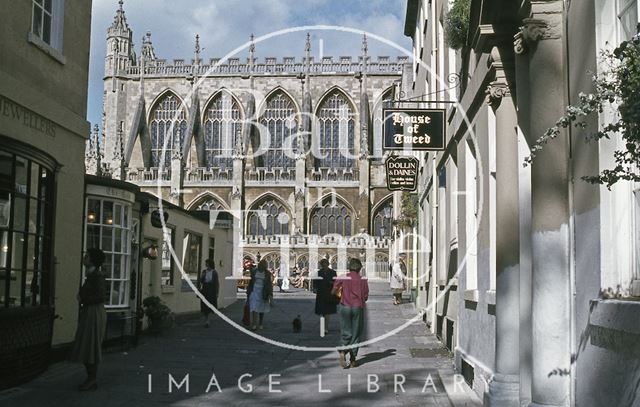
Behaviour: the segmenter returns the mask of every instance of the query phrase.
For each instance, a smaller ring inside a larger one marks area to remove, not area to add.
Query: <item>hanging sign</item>
[[[445,109],[407,109],[396,108],[392,109],[383,109],[383,149],[388,150],[419,151],[439,151],[444,150],[445,144]]]
[[[385,163],[386,168],[387,188],[392,191],[415,191],[417,187],[417,181],[419,165],[418,159],[412,156],[389,156]]]

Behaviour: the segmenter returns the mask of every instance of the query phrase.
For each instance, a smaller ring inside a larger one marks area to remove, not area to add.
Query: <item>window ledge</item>
[[[465,301],[475,302],[477,303],[479,299],[479,291],[476,289],[472,289],[468,290],[464,290],[463,297]]]
[[[634,300],[602,299],[595,299],[590,302],[590,306],[591,310],[589,322],[592,325],[633,334],[640,335],[640,324],[638,324],[638,316],[640,313],[640,301]]]
[[[62,53],[45,42],[40,38],[36,35],[29,31],[28,36],[28,41],[35,46],[51,57],[59,63],[65,66],[66,62],[66,59]]]
[[[496,291],[494,290],[487,290],[485,293],[485,297],[487,304],[494,305],[496,304]]]
[[[175,293],[175,286],[171,285],[165,285],[161,286],[161,293]]]

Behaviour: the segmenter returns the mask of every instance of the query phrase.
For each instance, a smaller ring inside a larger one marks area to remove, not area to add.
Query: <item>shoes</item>
[[[252,325],[250,329],[253,331],[256,331],[257,329],[257,328],[254,324],[253,327]]]
[[[80,385],[78,389],[81,391],[92,391],[97,389],[97,382],[94,380],[88,380],[84,382],[84,383]]]
[[[343,369],[347,369],[349,366],[347,363],[345,356],[345,352],[341,351],[339,351],[339,361],[340,365]]]
[[[258,330],[263,330],[264,329],[263,325],[259,325],[258,328]]]

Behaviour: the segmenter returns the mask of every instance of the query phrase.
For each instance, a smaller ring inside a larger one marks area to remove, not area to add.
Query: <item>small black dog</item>
[[[294,333],[300,333],[302,328],[302,322],[299,314],[293,320],[292,322],[293,330]]]

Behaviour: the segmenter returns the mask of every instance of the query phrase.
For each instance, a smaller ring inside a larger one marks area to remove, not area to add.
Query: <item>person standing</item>
[[[267,268],[267,264],[265,260],[261,260],[256,267],[251,270],[251,279],[247,289],[247,295],[249,299],[249,305],[251,313],[251,330],[263,329],[263,324],[264,314],[270,312],[270,306],[273,295],[273,288],[271,275]]]
[[[341,342],[342,346],[349,346],[351,349],[339,351],[339,361],[342,368],[353,368],[357,367],[356,359],[358,352],[358,347],[353,345],[360,343],[364,329],[364,311],[369,292],[367,280],[361,277],[359,273],[362,267],[361,261],[355,258],[349,259],[348,268],[349,270],[346,276],[337,278],[334,283],[332,291],[334,295],[341,291],[341,297],[338,311],[340,319],[341,335]],[[346,359],[347,353],[350,357],[350,361],[348,365]]]
[[[104,306],[106,295],[106,280],[100,269],[105,260],[105,255],[103,251],[97,248],[89,248],[82,259],[86,271],[85,280],[81,287],[77,296],[80,306],[79,320],[70,360],[84,364],[87,374],[87,379],[79,386],[79,390],[84,391],[97,389],[97,375],[98,365],[102,358],[101,348],[106,330],[106,312]]]
[[[219,291],[219,280],[217,271],[213,259],[206,259],[205,261],[206,269],[201,274],[199,285],[199,289],[205,298],[214,308],[218,309],[217,302]],[[209,318],[213,311],[204,301],[201,301],[201,311],[204,316],[205,322],[205,327],[208,328],[210,324],[209,322]]]
[[[335,271],[329,267],[329,261],[324,258],[320,260],[320,268],[317,275],[322,279],[317,280],[315,285],[316,291],[315,314],[324,317],[324,332],[326,335],[329,331],[328,327],[329,325],[330,315],[337,313],[337,305],[331,294],[332,288],[337,275]]]
[[[392,291],[393,295],[393,304],[398,305],[402,303],[402,295],[404,290],[406,290],[406,270],[405,259],[404,255],[400,255],[397,262],[393,265],[391,274],[390,279],[390,287]]]

